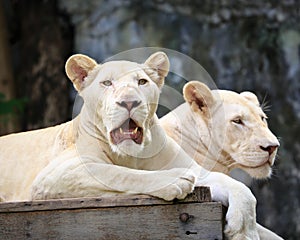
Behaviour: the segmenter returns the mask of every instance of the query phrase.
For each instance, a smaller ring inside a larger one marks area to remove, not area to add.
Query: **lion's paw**
[[[190,170],[186,169],[175,169],[171,172],[171,176],[167,177],[168,181],[165,181],[165,183],[163,187],[158,190],[151,193],[150,194],[154,196],[156,196],[163,199],[167,201],[170,201],[176,198],[179,199],[184,199],[188,194],[192,192],[195,186],[196,177],[195,173]]]
[[[226,239],[235,240],[258,240],[260,239],[257,231],[255,227],[254,228],[250,226],[243,226],[243,223],[245,223],[245,220],[243,214],[239,213],[236,210],[235,212],[227,213],[226,217],[227,223],[225,227],[224,234],[225,232]]]
[[[248,188],[242,187],[235,193],[233,192],[229,200],[230,200],[229,207],[226,215],[226,219],[227,223],[225,227],[225,231],[224,232],[228,240],[229,239],[236,240],[245,239],[258,240],[260,239],[258,233],[256,225],[256,200]]]

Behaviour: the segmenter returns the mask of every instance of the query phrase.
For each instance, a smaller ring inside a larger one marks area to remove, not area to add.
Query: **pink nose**
[[[269,154],[270,156],[278,147],[278,145],[271,145],[266,147],[260,146],[260,147],[263,151],[267,151]]]
[[[116,102],[118,105],[125,108],[129,111],[130,111],[134,108],[140,105],[141,101],[123,101],[121,102]]]

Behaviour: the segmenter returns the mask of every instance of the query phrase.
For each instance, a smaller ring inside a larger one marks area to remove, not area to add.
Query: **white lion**
[[[113,61],[99,65],[89,57],[82,55],[75,55],[69,58],[66,64],[66,73],[84,100],[84,104],[78,117],[69,122],[50,128],[5,136],[0,138],[0,177],[0,191],[3,201],[76,197],[109,196],[117,194],[149,194],[167,200],[177,198],[181,199],[191,192],[196,184],[206,185],[210,187],[213,199],[229,206],[226,218],[227,222],[225,233],[231,239],[259,239],[256,227],[256,215],[255,211],[256,201],[250,190],[242,184],[221,173],[211,173],[203,169],[193,160],[170,138],[166,136],[157,119],[156,112],[160,90],[169,69],[169,61],[165,53],[159,52],[150,56],[143,65],[126,61]]]
[[[268,127],[265,114],[261,108],[256,95],[250,92],[243,92],[239,94],[235,92],[226,90],[211,90],[204,84],[197,81],[190,81],[184,87],[183,91],[186,102],[160,119],[160,122],[167,134],[171,137],[195,160],[203,167],[210,170],[227,174],[234,168],[238,168],[242,169],[254,178],[265,178],[270,176],[279,144],[277,139]],[[258,225],[259,233],[261,239],[283,239],[266,229]]]

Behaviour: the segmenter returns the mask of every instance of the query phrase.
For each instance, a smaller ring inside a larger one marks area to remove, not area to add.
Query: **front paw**
[[[165,182],[164,186],[163,186],[159,189],[151,192],[150,194],[157,197],[161,198],[167,201],[170,201],[176,198],[179,199],[184,199],[187,195],[193,191],[195,186],[196,176],[193,171],[186,169],[173,169],[172,173],[171,171],[171,176],[165,176],[163,181]]]
[[[258,233],[256,225],[256,200],[250,190],[245,186],[241,184],[236,186],[237,188],[232,191],[229,197],[229,206],[228,211],[226,215],[226,219],[227,223],[225,227],[225,231],[224,232],[227,238],[228,239],[237,240],[241,240],[245,239],[250,240],[260,240]]]
[[[260,240],[257,230],[255,226],[255,219],[252,219],[254,218],[250,216],[247,218],[242,212],[234,211],[229,212],[228,210],[226,217],[227,224],[226,224],[224,232],[226,237],[226,239],[233,240]]]

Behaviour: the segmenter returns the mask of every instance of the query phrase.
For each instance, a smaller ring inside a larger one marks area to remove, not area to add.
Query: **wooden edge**
[[[184,200],[178,201],[181,202],[210,202],[212,201],[210,189],[209,187],[202,186],[199,186],[195,187],[194,191],[187,196]]]
[[[151,205],[163,205],[177,203],[192,203],[211,202],[211,196],[209,187],[200,186],[202,187],[195,187],[194,191],[182,200],[165,201],[161,199],[148,195],[123,195],[111,197],[99,198],[79,198],[44,200],[25,201],[19,202],[4,202],[0,203],[0,213],[17,212],[40,211],[60,210],[65,209],[77,209],[107,207],[128,206]]]

